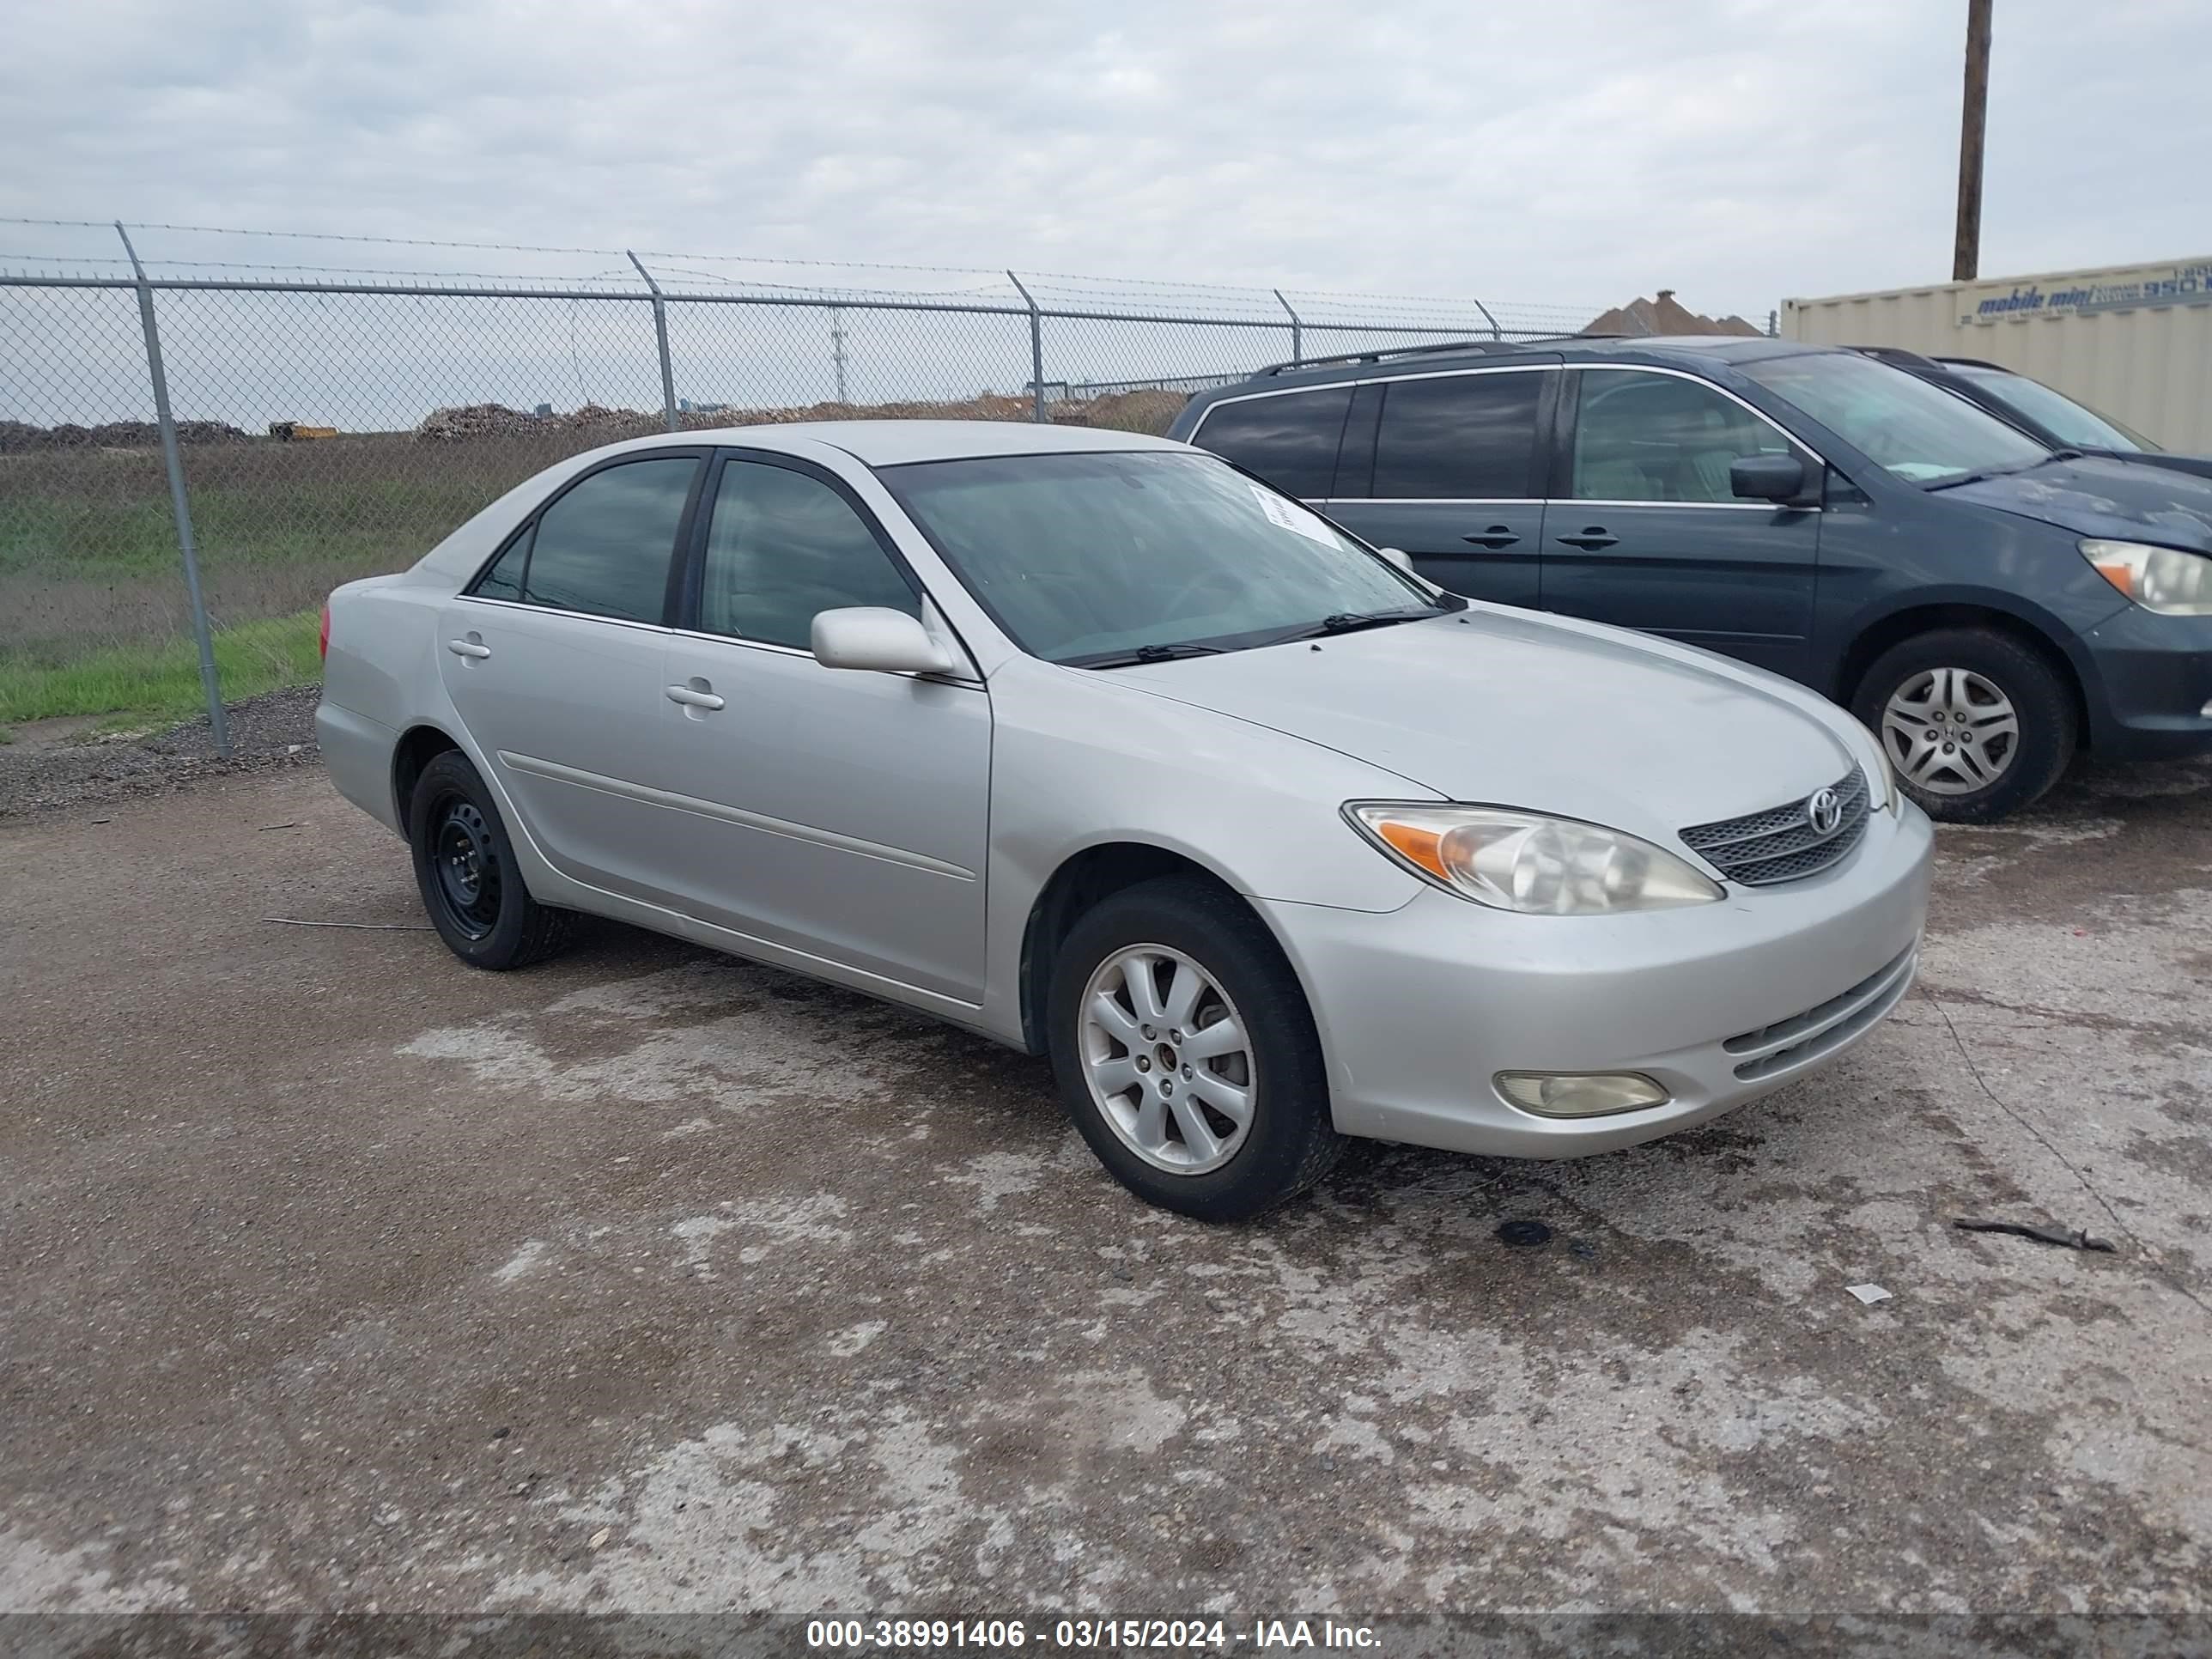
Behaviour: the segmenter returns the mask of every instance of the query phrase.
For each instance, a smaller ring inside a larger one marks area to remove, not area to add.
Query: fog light
[[[1667,1091],[1648,1077],[1633,1073],[1594,1074],[1558,1074],[1528,1073],[1500,1073],[1494,1082],[1502,1096],[1513,1104],[1532,1113],[1552,1116],[1591,1116],[1628,1111],[1666,1103],[1670,1097]]]

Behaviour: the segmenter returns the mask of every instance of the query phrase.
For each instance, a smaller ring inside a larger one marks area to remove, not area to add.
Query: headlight
[[[1527,914],[1568,915],[1663,908],[1711,902],[1723,896],[1720,887],[1676,856],[1640,839],[1596,825],[1501,808],[1356,801],[1345,807],[1347,820],[1399,863],[1459,895],[1493,908]]]
[[[1880,810],[1895,812],[1899,800],[1899,786],[1893,763],[1883,738],[1861,729],[1861,735],[1869,739],[1867,745],[1873,753],[1875,769],[1869,781],[1876,791]]]
[[[2136,603],[2153,611],[2172,615],[2212,615],[2212,557],[2183,550],[2130,542],[2089,539],[2080,543],[2081,551],[2117,590]]]

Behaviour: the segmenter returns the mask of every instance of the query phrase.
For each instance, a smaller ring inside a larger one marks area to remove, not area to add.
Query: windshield
[[[1382,612],[1426,615],[1447,607],[1301,505],[1242,475],[1216,458],[1192,451],[1045,453],[885,466],[878,474],[965,586],[1024,651],[1053,662],[1076,664],[1178,647],[1232,648],[1265,643],[1329,621]]]
[[[2045,447],[1972,404],[1899,368],[1850,351],[1795,354],[1742,365],[1745,374],[1834,432],[1894,475],[1917,483],[1956,481],[1966,475],[2024,468],[2047,458]]]
[[[2135,452],[2157,448],[2144,439],[2049,386],[2027,377],[2001,369],[1954,363],[1947,365],[1962,377],[1977,384],[2002,404],[2021,413],[2056,435],[2063,443],[2085,448]]]

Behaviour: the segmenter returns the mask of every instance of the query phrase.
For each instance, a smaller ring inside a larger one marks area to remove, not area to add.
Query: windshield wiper
[[[1084,668],[1103,668],[1166,662],[1194,656],[1222,653],[1222,647],[1194,642],[1167,644],[1148,644],[1124,650],[1095,653],[1063,659],[1063,665]]]
[[[1924,489],[1931,492],[1980,482],[1996,477],[2019,474],[2054,462],[2084,459],[2084,451],[2063,447],[2053,450],[2043,457],[2021,466],[1996,467],[1969,471],[1955,477],[1940,478],[1925,484]]]
[[[1303,626],[1276,636],[1269,643],[1280,643],[1335,635],[1429,618],[1446,613],[1447,606],[1426,606],[1417,610],[1396,609],[1364,612],[1334,612],[1311,624]]]

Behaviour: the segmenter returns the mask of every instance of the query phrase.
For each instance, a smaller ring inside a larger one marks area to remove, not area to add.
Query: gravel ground
[[[2212,765],[2092,774],[2004,827],[1946,831],[1921,988],[1845,1063],[1710,1126],[1626,1153],[1543,1166],[1381,1148],[1263,1225],[1212,1230],[1138,1206],[1103,1176],[1056,1109],[1039,1062],[843,992],[609,925],[539,970],[495,976],[460,968],[428,933],[272,927],[269,915],[421,927],[405,849],[299,765],[76,813],[0,822],[0,992],[12,1060],[0,1121],[0,1613],[53,1614],[64,1648],[90,1616],[157,1608],[473,1613],[1206,1614],[1246,1630],[1259,1618],[1610,1610],[1826,1618],[1825,1651],[1984,1651],[1936,1620],[2014,1613],[2061,1620],[2005,1651],[2204,1652],[2212,1540]],[[2086,1228],[2118,1245],[2109,1255],[1955,1231],[1953,1218],[1984,1212]],[[2120,1641],[2098,1620],[2130,1613],[2174,1620],[2157,1642]],[[673,1625],[624,1635],[629,1651],[687,1645]],[[1505,1248],[1506,1219],[1550,1226],[1542,1249]],[[1680,1653],[1716,1649],[1711,1623],[1671,1626]],[[546,1652],[584,1644],[580,1626],[550,1626]]]
[[[209,720],[204,716],[149,736],[98,739],[88,734],[93,720],[33,721],[12,729],[10,742],[0,744],[0,817],[98,805],[133,797],[167,793],[212,777],[318,761],[313,714],[321,692],[319,684],[284,689],[227,706],[227,725],[234,753],[228,761],[215,757]]]

